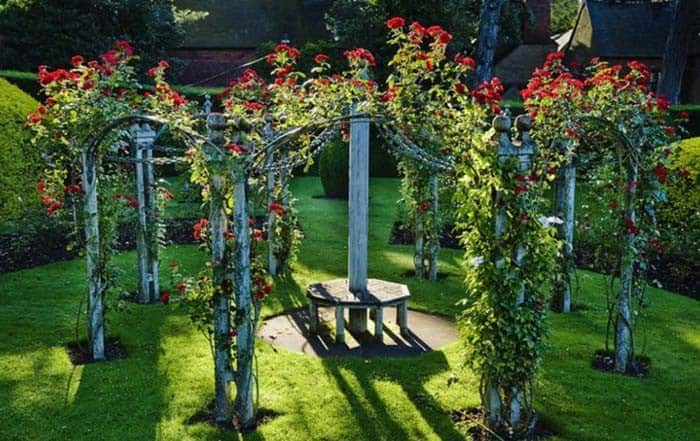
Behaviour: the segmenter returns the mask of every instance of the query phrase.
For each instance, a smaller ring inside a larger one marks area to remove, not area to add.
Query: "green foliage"
[[[395,16],[404,17],[409,24],[414,21],[442,26],[453,34],[454,39],[450,46],[452,51],[469,53],[474,51],[474,40],[477,34],[479,13],[481,6],[481,0],[443,0],[427,2],[420,2],[405,0],[376,0],[370,1],[336,0],[326,16],[327,25],[339,47],[345,48],[364,47],[376,55],[380,66],[386,64],[381,60],[390,60],[393,54],[391,49],[387,44],[388,32],[385,25],[386,20]],[[506,0],[503,6],[501,16],[501,30],[499,37],[499,52],[506,52],[520,42],[522,38],[521,31],[526,15],[522,2],[515,0]],[[376,72],[379,79],[384,77],[389,73],[381,67]]]
[[[319,159],[319,173],[326,197],[333,198],[348,198],[349,185],[348,172],[349,166],[348,162],[349,158],[349,146],[347,142],[343,140],[341,136],[336,136],[322,152]]]
[[[29,144],[29,134],[22,129],[27,114],[36,110],[38,105],[36,101],[13,85],[0,78],[0,217],[16,217],[21,214],[21,209],[31,205],[36,206],[35,202],[38,198],[34,189],[42,170],[40,150]]]
[[[74,54],[81,53],[93,60],[107,50],[117,39],[130,40],[142,55],[141,67],[151,66],[159,59],[167,55],[168,50],[177,47],[182,40],[183,34],[175,18],[172,0],[137,1],[133,0],[98,0],[94,1],[72,0],[10,0],[0,3],[0,28],[3,34],[3,49],[0,53],[0,68],[35,70],[38,65],[60,66]]]
[[[554,34],[562,33],[574,27],[579,7],[578,1],[574,0],[552,0],[551,9],[551,32]]]
[[[696,279],[700,268],[700,137],[684,140],[680,149],[671,159],[673,166],[688,172],[688,178],[678,180],[669,184],[667,188],[669,204],[661,209],[659,214],[661,229],[662,242],[665,246],[665,252],[670,255],[675,263],[669,269],[673,274],[673,278],[683,281]]]

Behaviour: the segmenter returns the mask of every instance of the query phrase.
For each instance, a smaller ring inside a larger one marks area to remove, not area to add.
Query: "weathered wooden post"
[[[415,245],[414,258],[415,278],[420,279],[424,279],[425,267],[425,255],[424,257],[425,241],[424,212],[420,209],[415,212]]]
[[[615,371],[625,373],[628,368],[628,364],[633,361],[632,334],[632,313],[630,304],[634,288],[634,268],[635,262],[633,249],[636,236],[636,231],[626,231],[625,237],[623,241],[620,280],[621,285],[617,308],[615,348]],[[636,201],[636,185],[638,178],[638,165],[633,158],[627,162],[627,190],[625,194],[624,208],[625,220],[628,229],[636,223],[636,217],[635,207]]]
[[[137,254],[138,288],[139,301],[144,304],[156,301],[158,297],[158,291],[153,292],[154,286],[157,290],[157,254],[155,258],[155,265],[153,261],[152,241],[157,240],[153,233],[154,227],[151,217],[150,204],[155,204],[155,200],[151,201],[152,188],[149,188],[149,181],[152,181],[153,167],[148,161],[152,156],[152,148],[156,133],[146,123],[142,126],[136,124],[131,127],[132,138],[135,142],[133,154],[135,161],[137,213],[137,232],[136,236]],[[156,270],[155,277],[153,270],[155,266]]]
[[[434,170],[430,177],[431,199],[431,214],[433,218],[434,229],[433,233],[437,236],[432,237],[429,245],[430,263],[428,277],[430,281],[436,281],[438,277],[438,255],[440,244],[440,239],[441,231],[436,226],[439,222],[439,182],[437,172]]]
[[[253,364],[255,337],[256,330],[251,315],[252,311],[250,257],[250,233],[247,194],[247,154],[241,154],[234,162],[231,172],[234,204],[233,211],[233,227],[234,245],[233,256],[234,262],[232,275],[235,287],[236,321],[236,369],[235,373],[236,391],[236,397],[234,405],[234,413],[240,429],[249,429],[255,427],[255,412],[253,404]]]
[[[268,255],[268,271],[271,276],[276,276],[278,273],[278,262],[276,257],[274,244],[275,240],[276,216],[274,212],[270,209],[270,205],[275,202],[274,194],[276,182],[275,177],[275,173],[271,166],[274,164],[274,147],[269,147],[266,153],[266,164],[267,170],[266,188],[268,197],[267,200],[268,204],[266,226],[267,231]],[[266,117],[266,121],[264,129],[264,138],[266,142],[272,141],[274,134],[272,127],[272,116],[268,114]]]
[[[528,132],[532,124],[529,116],[521,115],[516,120],[516,127],[519,133],[519,142],[511,142],[510,137],[511,119],[505,115],[499,115],[494,120],[493,125],[498,137],[498,162],[503,163],[514,157],[518,159],[518,170],[525,175],[530,167],[535,150],[535,146]],[[497,426],[500,420],[502,406],[508,406],[509,414],[509,422],[512,427],[516,427],[520,424],[521,416],[521,407],[523,403],[522,392],[517,385],[488,384],[486,398],[485,396],[487,417],[491,425]],[[495,226],[496,237],[500,238],[508,227],[506,213],[503,207],[498,205]],[[525,249],[522,244],[518,244],[514,250],[513,263],[518,268],[522,266],[525,256]],[[521,287],[516,297],[516,307],[521,307],[525,299],[524,287]],[[520,269],[512,273],[509,277],[518,278]],[[497,267],[506,265],[505,261],[495,263]],[[497,195],[497,205],[500,199]],[[501,391],[508,391],[502,395]],[[503,402],[504,398],[509,402]]]
[[[144,187],[146,191],[146,211],[147,243],[148,247],[147,260],[147,267],[149,283],[149,289],[151,296],[151,302],[157,302],[160,296],[159,281],[159,223],[157,217],[157,186],[155,178],[153,159],[153,149],[156,133],[146,124],[143,130],[148,142],[144,155],[145,162],[144,165]]]
[[[101,253],[98,203],[97,190],[98,180],[96,158],[95,151],[89,148],[82,151],[82,183],[84,195],[84,227],[86,243],[86,267],[88,283],[87,303],[88,327],[88,339],[90,351],[94,361],[105,360],[104,317],[104,307],[103,298],[104,284],[101,273],[103,265]]]
[[[555,142],[555,146],[564,157],[564,161],[560,168],[555,185],[554,215],[563,221],[557,225],[558,235],[564,244],[564,258],[562,262],[564,279],[556,283],[553,290],[552,304],[557,311],[565,313],[571,312],[571,274],[573,263],[573,246],[575,203],[576,169],[576,155],[575,150],[571,142],[560,140]]]
[[[350,125],[349,160],[349,200],[348,204],[349,216],[348,267],[349,290],[359,298],[363,299],[367,294],[368,224],[369,196],[369,145],[370,125],[368,116],[352,117]],[[367,331],[367,309],[359,308],[349,308],[349,328],[354,332],[361,333]],[[356,103],[351,110],[351,116],[358,116]]]
[[[231,417],[231,405],[229,384],[233,377],[231,365],[231,337],[230,304],[231,283],[226,277],[228,263],[226,250],[225,235],[227,228],[227,220],[224,209],[225,197],[223,186],[224,178],[221,173],[223,157],[218,151],[210,147],[207,155],[212,171],[209,182],[210,190],[210,199],[209,226],[212,251],[213,285],[215,290],[213,298],[214,308],[214,353],[215,375],[215,397],[214,408],[215,420],[220,423],[229,422]],[[225,120],[223,114],[208,114],[207,121],[209,142],[222,149],[225,141],[223,130],[225,126]]]

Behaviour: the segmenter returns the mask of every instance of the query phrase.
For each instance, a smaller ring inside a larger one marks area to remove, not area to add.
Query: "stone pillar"
[[[87,302],[87,319],[89,348],[94,361],[105,360],[104,317],[104,310],[103,293],[104,287],[101,273],[103,264],[101,256],[97,189],[98,181],[96,158],[94,151],[84,150],[82,154],[82,183],[84,194],[84,226],[86,245],[86,268],[88,285]]]
[[[207,154],[207,159],[213,166],[209,182],[210,192],[209,232],[211,240],[212,256],[213,284],[215,291],[213,298],[214,316],[214,349],[215,389],[214,412],[215,420],[220,423],[226,423],[230,421],[232,414],[229,383],[232,377],[231,364],[231,343],[230,300],[231,286],[230,281],[226,279],[227,258],[225,238],[225,232],[228,226],[224,209],[225,203],[225,196],[223,191],[224,179],[220,171],[222,158],[215,150],[211,149]],[[224,115],[219,114],[210,114],[207,118],[207,124],[209,141],[213,144],[223,148],[225,140],[223,132],[225,125]]]
[[[369,185],[369,119],[365,117],[352,119],[350,126],[349,165],[349,211],[348,272],[349,290],[359,297],[365,297],[367,293],[368,237]],[[349,327],[353,332],[365,332],[367,328],[367,309],[358,309],[352,308],[348,311],[350,316]],[[357,107],[353,105],[352,116],[357,114]]]
[[[558,148],[565,157],[565,161],[560,168],[555,187],[554,215],[562,219],[562,223],[557,225],[559,238],[564,242],[564,255],[563,268],[564,279],[554,285],[553,305],[556,310],[563,313],[571,313],[571,273],[573,265],[573,246],[575,202],[576,169],[574,148],[570,142],[562,141],[555,141]]]

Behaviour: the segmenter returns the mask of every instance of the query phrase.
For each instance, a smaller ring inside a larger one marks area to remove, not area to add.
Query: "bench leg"
[[[341,306],[337,306],[335,311],[336,319],[336,342],[341,344],[345,342],[345,335],[344,330],[345,332],[344,308]]]
[[[309,334],[316,334],[318,331],[319,322],[318,311],[318,307],[319,306],[312,302],[309,305]]]
[[[375,329],[375,338],[379,343],[383,343],[383,312],[382,307],[378,307],[373,310],[374,311]]]
[[[405,302],[397,305],[397,323],[399,326],[401,335],[406,335],[408,330],[407,324],[408,316],[407,303]]]
[[[351,332],[359,334],[363,333],[367,331],[368,314],[367,309],[363,308],[349,308],[349,327]]]

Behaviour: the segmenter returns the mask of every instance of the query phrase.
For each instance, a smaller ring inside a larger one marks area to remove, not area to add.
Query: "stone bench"
[[[371,309],[374,313],[375,329],[374,335],[378,342],[383,342],[383,307],[396,307],[397,321],[402,335],[406,335],[407,329],[407,301],[410,297],[410,293],[406,285],[375,279],[368,279],[367,291],[360,296],[348,290],[348,279],[337,279],[326,282],[318,283],[309,286],[307,290],[307,296],[309,300],[309,314],[310,318],[309,331],[313,334],[318,332],[319,321],[318,306],[334,307],[336,324],[336,343],[345,343],[345,327],[344,310],[348,308],[350,315],[350,329],[354,332],[365,332],[367,328],[367,311]]]

